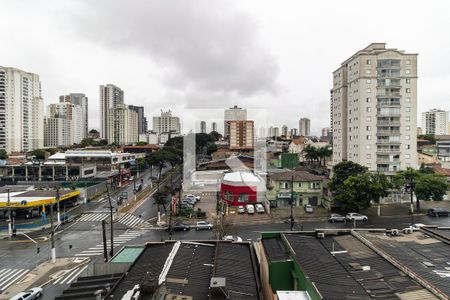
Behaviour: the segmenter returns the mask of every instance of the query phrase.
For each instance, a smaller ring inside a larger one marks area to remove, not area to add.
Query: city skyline
[[[115,26],[109,16],[123,7],[115,3],[108,5],[70,1],[63,4],[55,3],[51,11],[48,6],[30,2],[22,5],[4,4],[0,13],[0,24],[7,29],[5,38],[10,41],[10,47],[0,49],[2,64],[40,75],[44,106],[57,101],[59,96],[75,91],[86,94],[90,99],[89,120],[90,128],[100,129],[98,101],[98,85],[105,82],[120,86],[127,94],[128,104],[144,106],[148,118],[162,110],[172,109],[177,116],[184,107],[230,107],[235,104],[248,108],[264,108],[278,111],[271,121],[293,127],[299,115],[315,120],[312,134],[319,135],[322,127],[329,126],[329,90],[332,85],[331,71],[346,55],[377,41],[412,49],[420,54],[421,67],[419,71],[418,113],[437,107],[447,110],[446,103],[450,95],[444,84],[450,77],[448,66],[442,52],[450,43],[445,32],[449,22],[445,14],[447,3],[435,2],[434,7],[420,6],[415,2],[389,4],[406,11],[397,20],[409,26],[401,35],[382,24],[369,23],[366,28],[354,28],[354,33],[343,42],[330,35],[331,20],[323,8],[340,11],[345,8],[336,3],[311,4],[306,12],[300,3],[289,2],[278,6],[271,2],[228,2],[200,3],[194,11],[188,4],[176,5],[172,2],[138,2],[132,7],[124,7],[120,25],[146,29],[156,27],[169,30],[173,24],[170,40],[154,32],[124,32]],[[92,13],[99,13],[98,17],[124,38],[116,39],[104,26],[97,26],[86,36],[84,27],[77,24],[91,24],[85,20]],[[18,16],[32,23],[37,17],[41,22],[35,22],[35,32],[43,32],[42,36],[34,35],[20,27],[10,26]],[[383,4],[368,12],[354,4],[355,15],[374,16],[382,10]],[[317,22],[324,22],[330,26],[320,26],[312,36],[303,29]],[[348,27],[352,19],[334,20],[333,26]],[[427,31],[442,37],[437,43],[426,36]],[[194,38],[195,54],[189,51],[189,37]],[[198,27],[192,23],[195,17],[208,26]],[[50,47],[44,52],[39,47],[40,39]],[[433,18],[425,22],[421,14],[431,14]],[[214,47],[224,49],[216,57],[213,51]],[[56,11],[61,18],[46,18]],[[209,39],[212,47],[203,47]],[[72,35],[70,39],[65,38],[67,31]],[[161,51],[172,46],[174,51]],[[64,46],[57,42],[64,37]],[[277,17],[267,17],[273,13]],[[25,37],[19,40],[15,36]],[[67,68],[72,72],[63,72]]]

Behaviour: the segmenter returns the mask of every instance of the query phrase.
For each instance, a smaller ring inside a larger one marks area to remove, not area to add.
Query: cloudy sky
[[[207,108],[224,108],[236,104],[243,107],[267,110],[269,124],[297,127],[299,117],[310,117],[313,133],[318,133],[321,128],[329,125],[329,92],[332,82],[331,73],[349,56],[373,42],[386,42],[388,46],[419,54],[419,89],[418,112],[435,107],[450,110],[450,34],[450,3],[446,1],[395,1],[381,0],[368,2],[360,1],[266,1],[262,0],[224,1],[119,0],[83,1],[64,0],[44,1],[14,1],[0,0],[0,26],[2,33],[0,48],[0,65],[11,66],[39,74],[41,78],[45,103],[57,102],[59,95],[74,92],[84,92],[89,98],[89,127],[98,129],[99,103],[98,88],[100,84],[113,83],[125,90],[125,103],[145,106],[148,118],[162,110],[171,109],[180,116],[187,107],[201,113],[196,118],[208,120]]]

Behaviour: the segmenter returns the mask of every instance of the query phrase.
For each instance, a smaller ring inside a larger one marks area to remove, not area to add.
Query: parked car
[[[265,212],[264,208],[262,204],[257,203],[256,205],[255,203],[255,208],[257,213],[263,213]]]
[[[328,219],[330,223],[339,222],[344,222],[346,221],[346,217],[342,215],[335,213],[334,213],[330,215]]]
[[[428,226],[428,225],[420,223],[416,223],[414,224],[413,225],[413,229],[415,230],[419,230],[420,228]]]
[[[427,213],[429,216],[438,217],[445,216],[449,216],[449,212],[446,210],[442,208],[430,208]]]
[[[305,204],[304,207],[305,212],[309,213],[313,213],[313,209],[312,205],[308,204]]]
[[[194,194],[189,194],[184,197],[189,198],[191,198],[195,200],[196,201],[200,201],[201,197],[200,196],[192,195]]]
[[[234,236],[228,235],[226,237],[225,235],[222,239],[222,240],[227,241],[242,242],[242,238],[238,236]]]
[[[43,289],[39,287],[35,287],[23,292],[19,293],[11,298],[9,299],[12,300],[28,300],[37,299],[42,295]]]
[[[203,229],[211,230],[213,227],[214,226],[210,223],[206,221],[200,221],[196,223],[196,230],[205,230]]]
[[[245,213],[245,209],[244,206],[240,205],[242,206],[238,206],[237,210],[239,214],[241,214]]]
[[[364,215],[357,213],[349,213],[346,215],[346,219],[349,221],[364,221],[368,220],[368,217]]]
[[[247,204],[246,206],[246,210],[248,214],[254,214],[255,212],[254,206],[251,204]]]
[[[193,205],[197,204],[196,203],[195,199],[191,198],[186,198],[182,199],[182,202],[186,202],[193,206]]]
[[[171,227],[172,231],[185,231],[190,230],[190,226],[180,221],[176,221]]]

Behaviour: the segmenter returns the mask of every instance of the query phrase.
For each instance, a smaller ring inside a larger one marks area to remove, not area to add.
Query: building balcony
[[[398,148],[394,149],[377,149],[376,152],[378,154],[398,154],[400,153],[400,149]]]
[[[402,143],[399,141],[400,140],[396,141],[385,139],[378,139],[376,143],[382,145],[398,145]]]
[[[392,160],[388,158],[377,158],[376,162],[379,163],[385,164],[396,163],[396,164],[400,163],[400,159],[392,159]]]
[[[400,126],[400,122],[399,120],[397,121],[389,120],[391,121],[379,120],[377,122],[377,126]]]
[[[376,97],[379,98],[387,98],[396,97],[400,97],[402,96],[400,92],[389,92],[381,91],[377,91]]]
[[[396,135],[396,136],[400,135],[400,131],[398,130],[378,130],[376,134],[378,136],[389,136]]]

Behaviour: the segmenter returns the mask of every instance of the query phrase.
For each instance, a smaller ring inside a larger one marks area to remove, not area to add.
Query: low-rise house
[[[319,206],[323,204],[323,178],[304,171],[287,171],[285,172],[275,173],[270,175],[268,181],[268,189],[266,193],[266,197],[270,203],[272,207],[283,206],[290,206],[291,196],[291,191],[293,191],[294,206],[304,206],[305,204],[309,204],[313,206]]]

